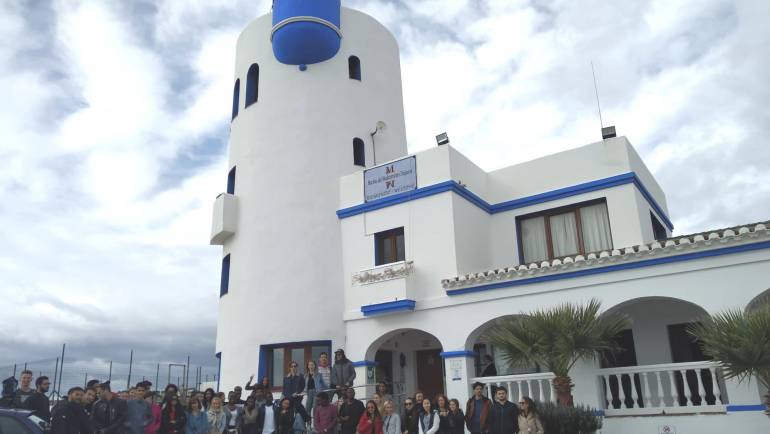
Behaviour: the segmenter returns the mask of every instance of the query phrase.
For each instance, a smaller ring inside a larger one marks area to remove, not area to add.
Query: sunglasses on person
[[[406,402],[404,405],[408,407],[412,406],[414,404],[410,402]]]
[[[519,405],[523,405],[528,403],[525,401],[521,401],[520,400]]]

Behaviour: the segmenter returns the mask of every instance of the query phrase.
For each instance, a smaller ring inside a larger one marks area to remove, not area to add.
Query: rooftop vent
[[[603,127],[601,131],[602,131],[602,135],[604,141],[604,139],[612,138],[616,137],[616,130],[615,126],[609,126],[607,127]]]
[[[445,132],[442,133],[436,136],[436,141],[439,146],[448,144],[449,142],[448,134]]]

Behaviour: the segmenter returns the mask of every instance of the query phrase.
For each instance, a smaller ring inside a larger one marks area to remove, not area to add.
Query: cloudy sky
[[[0,0],[0,244],[0,365],[54,357],[66,341],[71,359],[127,360],[130,347],[141,361],[183,360],[190,353],[194,363],[213,365],[220,248],[208,245],[212,201],[225,187],[229,115],[236,35],[249,21],[269,10],[269,1],[241,0],[76,1]],[[698,1],[439,0],[349,0],[342,4],[367,11],[386,25],[400,42],[409,151],[415,152],[435,145],[434,134],[448,130],[453,145],[488,170],[596,141],[599,131],[590,62],[596,67],[605,124],[613,124],[630,139],[664,188],[677,234],[770,219],[770,55],[770,1]]]

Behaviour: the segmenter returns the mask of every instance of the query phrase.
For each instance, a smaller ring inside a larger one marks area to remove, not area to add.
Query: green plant
[[[689,333],[700,341],[704,353],[713,359],[721,363],[726,378],[737,378],[740,382],[753,376],[766,388],[770,387],[770,304],[762,304],[746,310],[735,309],[711,315],[688,329]],[[770,399],[766,395],[766,403],[770,405]]]
[[[585,305],[578,305],[567,303],[548,309],[538,310],[529,314],[499,319],[485,334],[486,339],[501,351],[502,357],[513,366],[527,367],[538,365],[556,374],[553,383],[560,405],[572,406],[571,392],[573,385],[568,373],[577,361],[582,359],[595,360],[600,352],[616,352],[619,348],[614,338],[619,332],[629,327],[629,320],[623,315],[617,313],[600,315],[601,303],[595,298]]]
[[[586,434],[595,432],[602,428],[602,417],[597,415],[595,410],[581,405],[573,407],[560,406],[549,402],[544,403],[537,403],[537,410],[544,429],[545,433],[550,434]]]

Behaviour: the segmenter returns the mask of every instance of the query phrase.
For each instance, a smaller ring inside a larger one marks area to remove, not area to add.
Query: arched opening
[[[366,353],[366,360],[375,362],[375,366],[369,367],[367,374],[367,383],[385,382],[390,388],[389,392],[398,406],[397,408],[401,408],[405,396],[412,395],[419,390],[427,397],[432,397],[439,393],[445,393],[444,374],[444,364],[441,356],[442,344],[435,336],[425,331],[413,329],[400,329],[385,334],[371,344]]]
[[[237,118],[239,107],[240,82],[238,78],[234,85],[233,94],[232,111],[232,115],[231,119],[235,119],[236,116]]]
[[[255,63],[250,66],[247,75],[246,98],[245,107],[249,107],[253,103],[257,102],[258,96],[259,72],[259,65]]]
[[[361,68],[360,59],[356,56],[350,56],[348,60],[349,72],[349,78],[361,81]]]
[[[365,145],[363,140],[357,137],[353,139],[353,157],[354,165],[358,166],[365,167],[366,163],[365,162]]]
[[[745,309],[746,312],[751,312],[765,306],[770,305],[770,289],[767,289],[752,299],[747,305]]]

